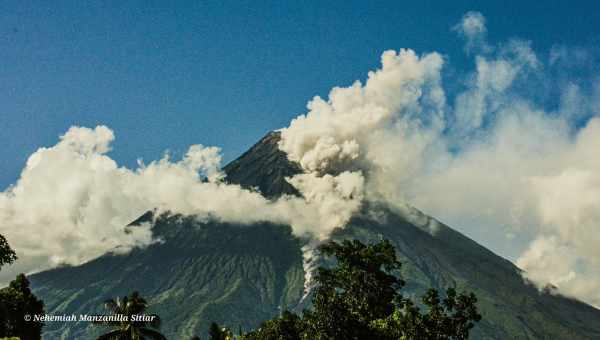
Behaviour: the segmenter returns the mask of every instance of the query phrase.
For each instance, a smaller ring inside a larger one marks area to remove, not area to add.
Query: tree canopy
[[[40,315],[44,314],[44,306],[42,301],[32,294],[29,286],[29,282],[24,274],[19,274],[7,287],[0,289],[0,337],[18,337],[22,339],[35,340],[41,339],[42,322],[33,320],[34,315]]]
[[[40,315],[44,313],[43,302],[33,295],[29,286],[29,282],[24,274],[19,274],[7,287],[0,289],[0,337],[28,339],[34,340],[41,339],[41,330],[44,323],[33,320],[26,321],[24,316],[29,315],[32,319],[34,315]],[[12,264],[17,258],[15,251],[10,246],[4,236],[0,235],[0,268],[7,264]]]
[[[17,258],[16,254],[12,248],[9,245],[5,237],[1,235],[0,236],[0,268],[4,265],[13,263]]]
[[[224,327],[219,326],[216,322],[212,322],[209,328],[209,340],[233,340],[234,338],[233,333],[228,329]]]
[[[404,340],[409,339],[430,340],[456,340],[467,339],[474,324],[481,319],[476,306],[477,299],[473,293],[457,293],[454,288],[448,289],[442,299],[436,290],[430,289],[417,304],[399,293],[404,284],[398,273],[401,265],[396,256],[394,246],[387,240],[371,245],[366,245],[357,240],[352,241],[330,242],[322,246],[320,250],[323,255],[336,258],[336,265],[330,268],[319,267],[315,280],[317,284],[312,301],[312,308],[299,315],[289,312],[284,312],[278,317],[264,322],[259,329],[250,332],[240,337],[245,340],[322,339],[361,339]]]

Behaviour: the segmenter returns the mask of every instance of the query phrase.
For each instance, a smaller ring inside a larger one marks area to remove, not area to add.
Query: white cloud
[[[549,282],[559,287],[562,292],[585,299],[600,307],[600,294],[597,289],[600,278],[600,211],[600,160],[596,156],[600,142],[600,118],[594,118],[581,130],[572,146],[563,157],[563,163],[557,166],[556,173],[544,176],[533,177],[530,182],[533,193],[537,199],[537,211],[541,227],[540,236],[519,259],[518,263],[528,272],[528,277],[537,282]],[[545,245],[549,242],[557,245],[554,250]],[[547,260],[543,261],[536,260],[541,256],[547,256]]]
[[[486,22],[485,17],[479,12],[474,11],[470,11],[465,14],[456,28],[460,32],[468,37],[473,38],[481,35],[487,33]]]
[[[474,11],[470,11],[463,16],[460,22],[456,24],[453,28],[454,31],[458,32],[461,36],[465,38],[467,42],[465,48],[467,52],[469,52],[474,49],[479,49],[486,51],[490,49],[486,42],[486,38],[487,30],[485,17],[480,12]]]
[[[502,103],[506,101],[507,91],[519,77],[524,77],[530,72],[539,67],[539,61],[527,42],[512,40],[506,46],[500,49],[497,57],[492,59],[479,55],[475,57],[476,65],[476,70],[471,77],[468,89],[457,96],[454,107],[454,113],[456,120],[453,132],[457,133],[459,137],[463,137],[482,127],[485,117],[492,117],[495,112],[502,107]]]
[[[341,166],[345,163],[356,161],[361,155],[360,147],[372,132],[393,121],[407,116],[418,115],[424,110],[420,103],[427,100],[433,115],[433,119],[439,122],[445,99],[439,83],[440,79],[439,72],[443,63],[442,57],[436,52],[419,57],[413,50],[400,50],[399,52],[387,51],[381,55],[382,68],[370,73],[364,87],[359,80],[349,87],[336,87],[331,90],[327,102],[318,96],[308,103],[309,112],[294,119],[289,126],[281,130],[282,137],[280,148],[287,153],[290,159],[297,162],[307,171],[323,171]],[[430,89],[424,98],[424,88]]]
[[[320,225],[318,233],[314,236],[322,240],[327,238],[334,228],[343,226],[359,208],[362,201],[363,195],[364,178],[360,172],[351,172],[345,171],[338,175],[334,176],[327,174],[323,176],[318,176],[314,173],[301,174],[289,179],[289,182],[302,193],[308,204],[316,208],[322,213],[318,214],[329,219],[325,221],[311,221],[315,224]],[[310,231],[316,229],[312,223],[304,226]]]
[[[600,281],[600,274],[598,274],[597,267],[592,267],[586,266],[577,250],[572,245],[562,242],[559,238],[551,236],[547,237],[542,236],[533,241],[530,246],[517,261],[517,265],[527,271],[524,274],[526,278],[540,285],[540,288],[550,285],[558,288],[558,292],[565,295],[577,297],[597,307],[600,307],[600,295],[598,292],[598,281]]]
[[[269,221],[291,225],[296,235],[320,239],[326,238],[334,228],[343,226],[360,204],[362,189],[362,176],[359,172],[343,173],[337,177],[327,176],[317,178],[307,174],[291,181],[308,198],[284,197],[276,201],[269,201],[258,193],[246,190],[237,185],[228,185],[221,181],[223,176],[219,169],[221,159],[218,148],[193,145],[181,161],[172,162],[167,155],[158,161],[140,165],[134,170],[118,166],[116,162],[106,155],[114,138],[113,132],[103,125],[93,129],[73,126],[54,146],[40,149],[30,156],[18,182],[0,195],[0,221],[3,233],[20,258],[15,265],[3,268],[1,281],[6,281],[17,272],[32,272],[54,267],[60,264],[79,264],[111,251],[125,252],[136,246],[142,247],[154,242],[150,225],[132,228],[125,233],[125,226],[148,210],[156,208],[196,216],[201,219],[214,218],[222,221],[246,224],[262,221]],[[207,176],[208,182],[203,180],[202,176]]]

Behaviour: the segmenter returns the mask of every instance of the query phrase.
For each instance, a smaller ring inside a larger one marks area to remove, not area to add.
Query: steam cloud
[[[409,49],[383,52],[380,69],[368,73],[367,81],[332,89],[327,99],[315,97],[308,104],[308,112],[294,119],[281,133],[280,148],[306,172],[288,179],[303,195],[303,199],[286,196],[271,202],[255,192],[221,182],[219,149],[193,145],[182,160],[174,162],[167,157],[132,170],[120,167],[106,155],[114,136],[108,127],[71,128],[54,147],[40,149],[31,155],[19,181],[0,195],[0,221],[5,235],[21,257],[16,267],[19,271],[36,271],[63,263],[78,264],[109,251],[123,251],[155,242],[149,226],[143,226],[125,234],[123,226],[151,207],[238,223],[266,221],[291,224],[295,234],[313,239],[304,250],[308,282],[314,247],[337,227],[342,227],[359,208],[363,199],[384,201],[401,208],[413,205],[473,236],[484,231],[502,242],[522,244],[516,260],[527,278],[542,286],[552,282],[561,292],[600,306],[600,178],[600,83],[593,80],[577,81],[555,76],[554,68],[572,67],[588,56],[580,49],[554,48],[546,60],[532,50],[529,42],[515,39],[495,46],[487,43],[484,15],[469,11],[453,29],[465,40],[467,54],[473,54],[475,69],[464,80],[464,87],[449,104],[441,81],[444,57],[436,52],[420,55]],[[560,96],[548,96],[550,82],[557,84]],[[555,104],[547,98],[560,98]]]
[[[563,293],[600,306],[600,231],[600,156],[599,84],[593,81],[583,84],[562,80],[558,83],[561,93],[559,103],[547,104],[546,83],[554,78],[550,68],[573,64],[572,53],[566,48],[554,48],[547,63],[541,61],[528,42],[514,39],[497,46],[490,46],[486,40],[485,18],[480,13],[469,11],[454,28],[466,41],[467,52],[478,51],[474,58],[476,70],[466,77],[464,90],[455,95],[452,105],[448,104],[440,80],[444,60],[438,53],[419,55],[410,50],[383,52],[381,69],[370,73],[364,85],[357,81],[349,87],[332,89],[327,100],[317,97],[308,103],[308,113],[295,119],[282,132],[281,150],[310,173],[359,169],[365,178],[365,198],[372,200],[383,200],[402,208],[413,205],[471,234],[483,230],[509,242],[518,241],[529,245],[521,249],[517,261],[525,276],[542,287],[549,283],[556,285]]]
[[[246,224],[267,221],[291,225],[296,235],[318,239],[326,238],[331,230],[345,224],[362,200],[362,177],[348,171],[338,176],[316,176],[308,174],[294,178],[293,182],[306,199],[286,196],[276,201],[269,201],[258,193],[222,182],[222,174],[219,169],[221,159],[218,148],[192,145],[183,159],[176,162],[171,161],[168,156],[146,165],[141,162],[136,170],[119,167],[116,162],[106,155],[114,138],[113,132],[105,126],[99,126],[94,129],[73,126],[54,147],[40,149],[30,156],[18,182],[0,195],[0,221],[3,233],[20,258],[14,266],[3,268],[1,280],[6,281],[17,272],[32,272],[54,267],[61,264],[80,264],[110,251],[125,252],[136,246],[144,246],[160,240],[153,239],[150,225],[125,229],[126,225],[150,209],[168,210],[196,216],[201,219],[215,218],[221,221]]]

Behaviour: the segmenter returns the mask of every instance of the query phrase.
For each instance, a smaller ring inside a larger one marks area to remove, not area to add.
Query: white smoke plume
[[[309,296],[315,286],[314,277],[319,265],[318,260],[319,259],[318,248],[321,244],[321,242],[314,240],[312,240],[307,243],[301,247],[303,258],[304,284],[303,294],[299,303],[300,304]]]
[[[318,239],[326,238],[334,228],[343,226],[360,204],[362,192],[362,178],[359,173],[345,172],[336,177],[328,176],[318,177],[308,174],[292,179],[294,184],[306,199],[285,196],[276,201],[269,201],[258,193],[221,182],[223,175],[219,170],[221,158],[218,148],[192,145],[182,160],[173,163],[167,155],[160,160],[146,164],[140,163],[137,169],[120,168],[107,154],[114,137],[113,132],[105,126],[99,126],[94,129],[73,126],[53,147],[39,149],[30,156],[18,182],[0,194],[0,230],[20,257],[15,265],[3,268],[1,280],[6,281],[17,272],[33,272],[54,267],[61,264],[80,264],[110,251],[123,252],[155,242],[149,224],[125,230],[125,226],[150,209],[168,210],[180,213],[244,224],[265,221],[291,225],[296,235]]]
[[[287,153],[290,160],[298,162],[307,172],[325,171],[345,163],[356,161],[366,151],[361,149],[373,132],[392,123],[403,115],[418,117],[423,109],[419,105],[421,100],[428,100],[437,115],[444,102],[443,91],[440,86],[440,71],[443,61],[439,54],[434,53],[419,57],[411,50],[402,50],[397,53],[393,51],[387,51],[381,56],[382,69],[370,73],[364,87],[359,80],[349,87],[343,88],[336,87],[331,90],[327,102],[318,96],[308,103],[309,112],[294,119],[287,128],[281,129],[280,149]],[[430,90],[426,93],[422,93],[425,86]]]
[[[409,203],[471,235],[481,236],[486,245],[509,249],[527,278],[543,287],[549,283],[556,285],[561,292],[600,306],[600,247],[600,205],[600,118],[594,118],[599,114],[600,86],[592,81],[581,85],[571,82],[555,84],[562,93],[558,104],[544,103],[546,85],[552,76],[551,68],[561,57],[553,50],[547,63],[543,62],[526,41],[514,39],[497,46],[477,49],[480,53],[474,56],[475,70],[465,78],[465,89],[455,95],[453,105],[448,105],[441,81],[443,58],[437,53],[418,55],[410,50],[388,51],[383,54],[381,69],[369,73],[364,85],[358,81],[349,87],[332,89],[327,100],[316,97],[308,103],[308,112],[293,120],[282,132],[281,148],[308,173],[360,169],[365,178],[364,185],[366,199],[381,199],[403,208]],[[485,19],[480,13],[468,13],[455,28],[467,41],[468,49],[478,38],[480,46],[487,45]]]
[[[403,118],[403,116],[416,118],[426,110],[431,110],[427,114],[434,121],[429,123],[437,126],[441,123],[440,116],[445,100],[440,84],[439,72],[443,63],[442,57],[437,52],[419,58],[412,50],[402,50],[397,53],[393,51],[387,51],[381,56],[382,69],[370,73],[364,86],[358,80],[351,87],[331,89],[327,102],[318,96],[308,103],[309,112],[294,119],[288,127],[281,130],[280,149],[287,153],[289,159],[299,163],[306,173],[295,176],[288,181],[303,192],[316,186],[305,179],[324,181],[341,180],[347,184],[343,192],[363,195],[364,180],[360,171],[342,173],[334,177],[328,174],[320,177],[320,173],[342,169],[351,169],[365,161],[365,145],[372,137],[372,133]],[[306,277],[305,282],[305,298],[310,291],[315,262],[315,247],[306,246],[303,250]],[[348,220],[348,216],[340,216],[341,220]],[[423,95],[423,88],[427,88],[427,93]]]

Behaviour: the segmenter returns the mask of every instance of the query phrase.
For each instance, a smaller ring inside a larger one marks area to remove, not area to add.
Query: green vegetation
[[[96,322],[96,324],[112,328],[112,330],[98,337],[97,340],[167,340],[164,336],[156,330],[160,327],[160,318],[156,315],[145,314],[148,305],[145,299],[140,296],[138,292],[133,292],[130,296],[126,296],[122,298],[110,299],[105,302],[105,306],[112,316],[120,315],[125,317],[117,321],[102,321]],[[139,317],[144,315],[148,316],[151,320],[149,321]]]
[[[13,263],[17,258],[16,253],[12,250],[7,241],[3,235],[0,235],[0,268],[4,265]]]
[[[44,306],[42,301],[32,294],[29,286],[29,282],[24,274],[20,274],[7,287],[0,289],[0,337],[18,337],[22,339],[33,340],[37,340],[41,339],[42,322],[33,320],[34,315],[44,315]]]
[[[33,340],[37,340],[41,339],[42,322],[34,320],[34,316],[44,314],[44,303],[31,293],[28,281],[24,274],[20,274],[7,287],[0,289],[0,337],[19,337],[23,339]]]
[[[263,323],[260,328],[238,337],[243,340],[255,340],[348,339],[413,340],[444,339],[462,340],[469,338],[469,332],[481,318],[476,307],[477,300],[474,294],[457,294],[454,289],[447,289],[445,298],[441,300],[436,290],[430,289],[422,298],[423,309],[399,293],[404,283],[397,275],[401,265],[396,256],[395,249],[389,241],[385,240],[373,245],[366,245],[357,240],[340,242],[329,242],[320,248],[322,254],[335,257],[337,265],[331,268],[319,268],[316,278],[317,286],[313,297],[312,308],[299,315],[286,311],[280,316]],[[211,340],[224,340],[232,338],[231,332],[213,323],[209,331]]]
[[[229,329],[222,327],[221,327],[216,323],[214,322],[210,324],[209,331],[209,340],[233,340],[234,338],[233,334],[232,333]]]
[[[10,339],[20,339],[37,340],[41,339],[41,330],[44,324],[39,321],[33,320],[33,316],[44,314],[44,306],[42,301],[32,294],[29,286],[29,282],[24,274],[19,274],[7,287],[0,289],[0,337]],[[16,253],[12,250],[7,241],[1,234],[0,237],[0,269],[3,265],[12,263],[17,259]]]

